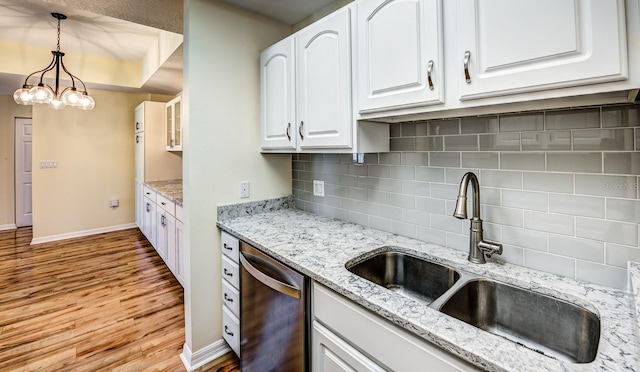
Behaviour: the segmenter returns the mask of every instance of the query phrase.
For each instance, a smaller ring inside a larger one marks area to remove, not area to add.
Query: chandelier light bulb
[[[80,103],[78,107],[79,109],[86,110],[92,110],[95,106],[95,102],[93,98],[86,93],[88,92],[83,92],[82,98],[80,99]]]
[[[82,97],[83,97],[82,93],[78,92],[75,87],[71,87],[64,91],[61,97],[62,101],[65,105],[72,106],[80,106]]]
[[[30,89],[29,93],[31,96],[31,102],[39,104],[46,104],[51,103],[55,95],[53,91],[47,86],[41,83],[34,87]]]
[[[56,98],[54,99],[53,99],[49,105],[50,108],[58,110],[66,108],[65,107],[65,103],[60,99]]]
[[[30,89],[31,87],[27,85],[25,85],[21,88],[16,90],[13,95],[14,100],[17,104],[24,105],[30,105],[32,97],[30,93]]]

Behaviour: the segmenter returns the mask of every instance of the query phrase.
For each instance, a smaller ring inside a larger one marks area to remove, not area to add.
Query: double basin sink
[[[575,363],[588,363],[594,360],[597,352],[600,335],[600,319],[596,314],[577,305],[526,289],[499,282],[408,254],[392,250],[379,253],[362,261],[351,260],[346,266],[347,270],[363,278],[404,296],[424,303],[436,310],[483,330],[502,337],[548,357]]]

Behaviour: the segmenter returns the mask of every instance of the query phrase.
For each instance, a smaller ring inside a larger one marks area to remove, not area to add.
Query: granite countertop
[[[160,194],[169,199],[174,201],[178,206],[182,206],[183,200],[183,183],[182,179],[175,179],[173,180],[150,181],[143,183],[147,186],[153,189]]]
[[[219,212],[219,227],[285,263],[304,274],[394,323],[485,370],[496,371],[640,371],[640,339],[633,295],[625,291],[578,281],[518,266],[491,261],[484,265],[471,264],[466,260],[467,253],[463,252],[290,208],[264,208],[264,213],[255,214]],[[455,319],[414,300],[409,299],[354,275],[345,269],[345,263],[375,250],[381,250],[388,246],[462,270],[539,292],[580,305],[599,314],[601,321],[601,337],[595,362],[585,364],[575,364],[548,357]],[[633,269],[640,283],[640,264]]]

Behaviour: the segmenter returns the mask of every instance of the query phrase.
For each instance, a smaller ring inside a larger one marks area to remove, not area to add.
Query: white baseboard
[[[80,237],[88,236],[98,234],[123,230],[137,227],[136,223],[130,223],[128,224],[118,225],[101,228],[87,230],[55,235],[46,236],[32,239],[31,244],[32,245],[61,240]]]
[[[179,355],[187,371],[192,371],[214,360],[231,351],[231,350],[227,343],[222,339],[221,339],[194,353],[193,354],[187,344],[183,344],[183,352]]]
[[[17,228],[18,227],[14,224],[8,224],[4,225],[0,225],[0,231],[7,230],[13,230]]]

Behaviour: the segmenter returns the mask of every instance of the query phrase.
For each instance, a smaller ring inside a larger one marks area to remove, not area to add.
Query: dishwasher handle
[[[245,252],[240,252],[239,257],[242,265],[247,271],[250,274],[256,279],[265,285],[281,293],[299,300],[301,297],[301,290],[296,286],[285,283],[282,282],[265,274],[251,264],[250,261],[259,262],[270,266],[271,269],[275,271],[281,271],[276,268],[261,260],[257,257]]]

